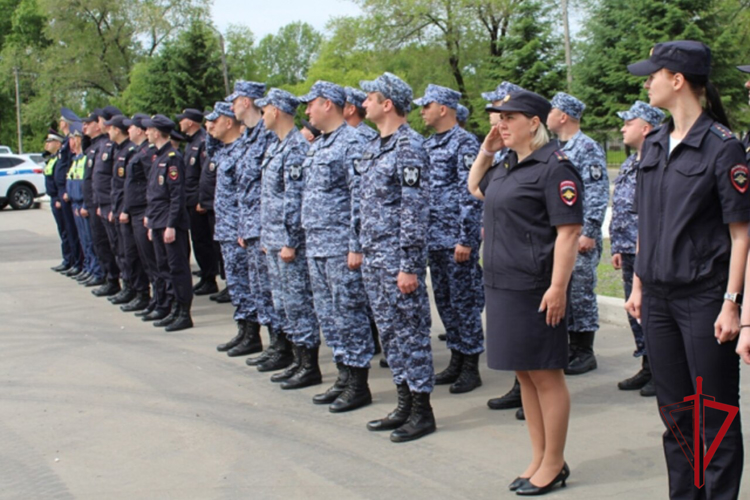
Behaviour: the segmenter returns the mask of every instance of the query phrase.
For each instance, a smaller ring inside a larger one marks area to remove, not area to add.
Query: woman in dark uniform
[[[583,220],[581,181],[573,166],[556,143],[550,143],[544,124],[550,109],[549,102],[535,93],[521,90],[510,92],[493,111],[501,113],[500,122],[492,127],[470,172],[469,191],[479,199],[484,199],[484,226],[485,236],[483,258],[487,316],[487,356],[490,369],[514,370],[521,386],[522,401],[532,445],[532,462],[509,487],[521,496],[547,493],[559,482],[564,486],[570,472],[563,458],[570,410],[570,399],[563,372],[568,363],[567,336],[565,317],[568,286],[577,253],[577,243]],[[509,147],[508,157],[499,165],[490,169],[494,154],[503,147]]]
[[[711,50],[701,42],[681,41],[655,44],[649,59],[627,66],[632,75],[649,76],[645,84],[652,105],[670,111],[672,119],[648,135],[643,146],[634,207],[639,215],[638,249],[632,293],[625,306],[629,313],[642,321],[659,406],[683,404],[683,398],[695,395],[702,384],[702,393],[721,403],[739,407],[739,358],[735,352],[740,325],[739,309],[748,249],[748,222],[750,215],[748,170],[743,148],[731,132],[718,93],[709,81]],[[702,475],[704,457],[724,422],[725,413],[710,409],[701,425],[705,430],[705,443],[693,443],[693,411],[670,412],[676,407],[662,408],[661,416],[671,415],[681,432],[681,443],[667,420],[663,443],[669,476],[670,498],[738,498],[743,463],[743,446],[739,413],[734,419]],[[696,475],[681,446],[686,443],[695,452]],[[695,485],[703,479],[702,489]]]

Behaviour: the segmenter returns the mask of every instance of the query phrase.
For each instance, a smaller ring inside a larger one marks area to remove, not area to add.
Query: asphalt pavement
[[[391,444],[386,433],[368,433],[365,422],[385,415],[395,406],[395,390],[388,370],[374,366],[370,373],[374,404],[354,412],[335,415],[311,403],[311,397],[329,386],[336,376],[329,349],[320,350],[324,384],[296,391],[283,391],[265,375],[215,350],[215,346],[235,334],[231,308],[198,296],[193,306],[194,329],[170,334],[149,325],[49,269],[60,262],[60,246],[48,206],[23,212],[0,211],[0,499],[208,499],[239,498],[266,499],[481,499],[514,497],[506,488],[531,459],[526,425],[514,418],[515,411],[490,411],[485,402],[508,391],[514,375],[482,368],[484,386],[466,395],[450,395],[446,386],[437,387],[432,400],[439,430],[434,434],[412,443]],[[616,382],[637,371],[631,334],[625,327],[604,324],[597,337],[598,371],[568,379],[573,404],[566,456],[572,472],[568,485],[551,496],[558,499],[654,499],[667,497],[666,473],[661,444],[662,427],[655,399],[616,390]],[[444,343],[436,339],[442,327],[433,309],[433,346],[436,369],[445,367],[450,357]],[[748,388],[748,370],[743,366],[743,387]]]

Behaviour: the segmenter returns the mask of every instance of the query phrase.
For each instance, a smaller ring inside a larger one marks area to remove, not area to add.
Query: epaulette
[[[176,156],[176,153],[175,152],[171,152],[167,155],[170,157],[172,157]]]
[[[561,150],[556,150],[554,153],[558,161],[569,160],[568,156]]]
[[[713,133],[719,136],[724,141],[728,140],[734,136],[731,131],[722,125],[718,123],[714,123],[710,129]]]
[[[134,145],[133,147],[131,147],[130,146],[129,151],[133,151],[135,149]]]

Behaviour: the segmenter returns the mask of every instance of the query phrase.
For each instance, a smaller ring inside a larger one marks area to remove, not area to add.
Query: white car
[[[9,204],[14,210],[30,209],[34,204],[34,199],[46,195],[45,181],[43,173],[43,164],[38,163],[37,155],[26,155],[0,154],[0,209],[4,208]]]

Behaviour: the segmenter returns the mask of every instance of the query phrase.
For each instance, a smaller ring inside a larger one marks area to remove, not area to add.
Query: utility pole
[[[20,104],[19,83],[19,72],[17,67],[14,67],[13,70],[15,82],[15,89],[16,111],[17,125],[18,149],[18,153],[21,154],[23,153],[22,135],[21,122],[21,108]]]
[[[571,49],[568,13],[568,0],[561,0],[561,4],[564,32],[564,38],[565,58],[567,74],[567,89],[570,94],[572,91],[572,62]]]
[[[219,37],[220,46],[221,52],[221,56],[223,75],[226,93],[226,95],[230,95],[231,91],[230,90],[228,75],[228,71],[226,59],[225,48],[225,44],[223,35],[217,30]]]

